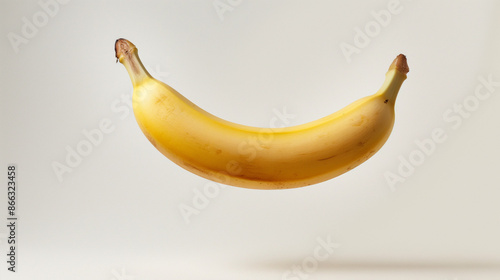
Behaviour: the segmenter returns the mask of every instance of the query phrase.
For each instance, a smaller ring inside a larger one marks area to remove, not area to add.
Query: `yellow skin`
[[[136,46],[124,39],[118,39],[115,46],[117,58],[127,69],[133,84],[133,109],[139,127],[152,144],[165,156],[180,166],[193,173],[213,181],[234,186],[257,189],[281,189],[301,187],[326,181],[350,170],[364,162],[379,150],[387,140],[392,130],[395,118],[394,105],[397,94],[409,70],[404,55],[399,55],[391,65],[381,88],[374,94],[363,98],[328,116],[305,124],[282,128],[261,128],[242,125],[223,120],[201,109],[169,86],[151,77],[139,59]]]

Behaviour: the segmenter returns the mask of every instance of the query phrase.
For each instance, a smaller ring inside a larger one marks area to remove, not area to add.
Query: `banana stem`
[[[115,43],[115,54],[118,61],[124,65],[131,79],[132,83],[134,87],[142,83],[144,80],[152,78],[140,60],[138,56],[137,47],[129,41],[125,39],[118,39]]]
[[[402,84],[407,77],[409,70],[406,57],[402,53],[396,57],[396,58],[391,65],[386,75],[386,79],[379,92],[382,92],[385,98],[385,103],[389,103],[394,104],[398,93]]]

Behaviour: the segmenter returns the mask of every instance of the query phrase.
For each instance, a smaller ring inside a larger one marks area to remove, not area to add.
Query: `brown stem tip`
[[[131,53],[136,50],[136,48],[134,44],[127,40],[122,38],[116,40],[115,45],[115,54],[117,59],[117,63],[119,60],[121,63],[121,59],[125,56],[130,56]]]
[[[409,68],[407,62],[406,56],[402,54],[399,54],[394,60],[389,68],[389,70],[394,69],[399,70],[397,71],[404,73],[402,74],[406,74],[409,72]]]

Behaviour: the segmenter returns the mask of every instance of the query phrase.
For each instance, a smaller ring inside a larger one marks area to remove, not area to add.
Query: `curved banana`
[[[151,77],[139,59],[137,49],[132,43],[124,39],[118,39],[115,44],[116,57],[127,69],[133,85],[133,110],[138,124],[145,136],[161,153],[178,165],[193,173],[213,181],[240,187],[258,189],[280,189],[301,187],[318,183],[333,178],[350,170],[364,162],[379,150],[387,140],[392,130],[395,116],[394,107],[396,96],[409,70],[405,56],[400,54],[391,65],[386,75],[386,79],[379,91],[372,95],[363,98],[330,115],[308,123],[284,128],[261,128],[236,124],[217,117],[201,109],[169,86]]]

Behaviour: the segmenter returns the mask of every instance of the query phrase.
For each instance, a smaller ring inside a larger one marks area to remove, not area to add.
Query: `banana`
[[[400,53],[391,64],[381,87],[376,93],[358,100],[333,114],[305,124],[282,128],[264,128],[247,126],[227,121],[205,111],[190,101],[171,87],[153,78],[148,72],[140,60],[136,46],[126,39],[118,39],[115,44],[116,60],[124,65],[131,79],[133,87],[133,111],[139,127],[154,147],[176,164],[193,173],[210,180],[232,186],[255,189],[282,189],[302,187],[326,181],[342,174],[358,166],[376,153],[384,144],[391,133],[395,119],[394,105],[398,92],[409,71],[405,56]]]

